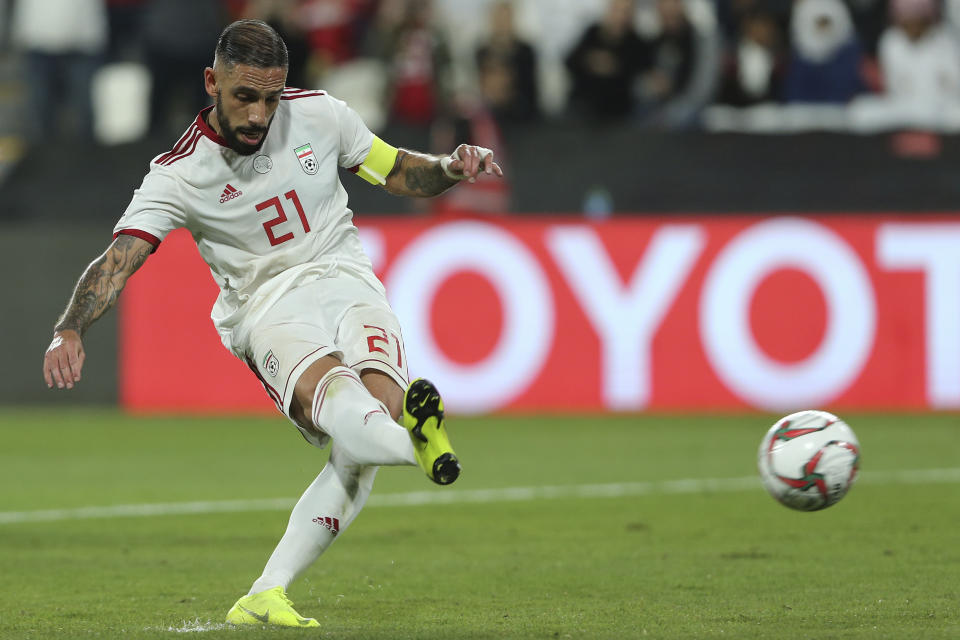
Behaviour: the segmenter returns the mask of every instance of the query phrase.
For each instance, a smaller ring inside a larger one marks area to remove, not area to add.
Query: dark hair
[[[244,19],[232,23],[225,28],[218,39],[215,54],[215,61],[230,66],[241,64],[262,68],[288,67],[288,52],[284,41],[274,29],[263,21],[252,19]]]

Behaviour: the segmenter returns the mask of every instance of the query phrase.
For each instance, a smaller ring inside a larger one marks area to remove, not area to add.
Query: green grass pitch
[[[845,415],[862,442],[862,479],[841,503],[820,513],[791,512],[768,497],[755,479],[755,451],[772,416],[599,416],[454,418],[449,425],[465,471],[454,487],[434,487],[416,468],[381,469],[371,503],[335,545],[289,591],[299,611],[322,622],[319,630],[234,629],[221,624],[227,610],[258,574],[286,525],[287,508],[318,473],[326,456],[306,444],[282,418],[136,418],[112,411],[3,409],[0,416],[0,638],[232,638],[315,636],[325,638],[574,638],[897,639],[960,638],[960,418],[956,415]],[[158,504],[171,511],[202,501],[196,512],[140,516],[77,512],[82,507]]]

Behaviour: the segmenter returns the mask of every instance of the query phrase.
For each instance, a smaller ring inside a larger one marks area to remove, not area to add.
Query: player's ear
[[[206,67],[204,71],[204,83],[205,89],[209,96],[216,99],[217,93],[217,81],[214,69],[210,67]]]

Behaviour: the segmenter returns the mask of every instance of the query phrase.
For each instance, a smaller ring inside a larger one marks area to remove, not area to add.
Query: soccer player
[[[394,148],[370,132],[352,108],[322,91],[285,88],[288,60],[285,43],[272,28],[260,21],[242,20],[229,25],[218,39],[213,66],[204,70],[205,88],[216,104],[203,110],[172,149],[152,159],[149,172],[116,226],[112,245],[84,271],[44,353],[43,375],[48,386],[69,389],[79,382],[85,355],[81,338],[93,322],[112,307],[127,281],[173,228],[188,228],[221,290],[211,316],[225,346],[249,366],[278,407],[296,426],[309,443],[323,448],[332,437],[330,460],[294,507],[286,531],[259,577],[226,615],[230,623],[317,627],[317,620],[300,616],[285,595],[287,586],[320,556],[357,515],[369,495],[378,465],[419,465],[430,479],[443,486],[456,480],[461,469],[444,427],[443,403],[435,387],[423,378],[410,383],[400,327],[360,242],[336,167],[346,167],[367,181],[398,195],[433,197],[465,179],[503,175],[490,150],[462,144],[449,156],[440,157]]]

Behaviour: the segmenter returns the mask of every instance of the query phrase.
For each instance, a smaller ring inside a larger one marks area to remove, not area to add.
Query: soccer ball
[[[763,484],[772,497],[787,507],[803,511],[819,510],[837,503],[848,491],[856,479],[859,468],[860,445],[852,429],[838,417],[824,411],[806,410],[786,416],[773,425],[762,440],[758,453],[758,467]]]

